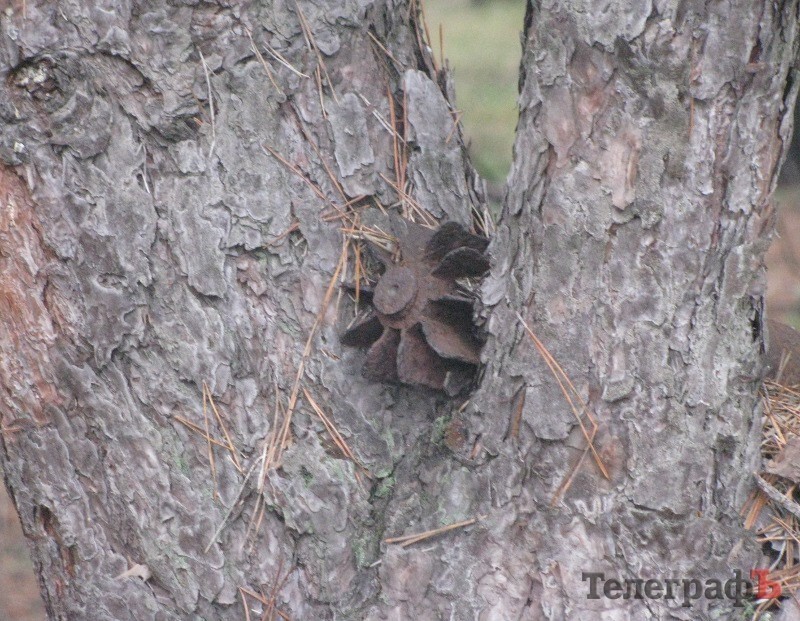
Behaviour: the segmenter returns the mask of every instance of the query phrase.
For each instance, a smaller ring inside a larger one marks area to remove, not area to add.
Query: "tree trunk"
[[[581,572],[605,572],[607,578],[726,578],[759,562],[752,537],[741,530],[738,512],[750,489],[759,445],[758,393],[762,347],[763,254],[771,231],[771,196],[789,137],[797,83],[789,77],[797,51],[797,1],[628,6],[577,1],[529,8],[525,28],[518,132],[506,203],[490,249],[494,266],[481,291],[487,339],[482,377],[467,405],[436,392],[366,381],[359,374],[363,353],[339,346],[338,333],[352,306],[334,291],[347,218],[372,217],[378,205],[407,211],[412,200],[396,191],[397,180],[429,216],[468,224],[484,210],[479,184],[466,160],[446,77],[437,74],[414,3],[338,1],[241,5],[223,2],[176,6],[29,1],[2,16],[0,259],[2,468],[30,544],[49,615],[54,619],[239,619],[279,613],[293,619],[429,619],[704,618],[730,610],[731,600],[651,600],[591,599]],[[556,382],[524,330],[523,318],[563,367],[598,423],[596,460]],[[477,522],[405,548],[382,540],[481,517]],[[262,480],[263,459],[290,415],[290,445]],[[360,466],[333,445],[315,406],[339,428]]]
[[[758,398],[762,347],[763,253],[770,239],[777,168],[788,146],[797,81],[790,74],[797,52],[797,4],[735,2],[649,7],[626,12],[617,3],[604,13],[589,2],[582,11],[544,8],[529,10],[515,156],[504,213],[495,238],[496,268],[485,288],[492,335],[485,379],[476,397],[469,426],[496,459],[484,468],[497,471],[497,507],[506,507],[508,526],[494,538],[506,559],[492,580],[513,580],[532,603],[526,619],[729,618],[731,601],[701,599],[681,611],[681,601],[586,599],[590,586],[582,572],[603,572],[607,578],[730,579],[737,568],[745,575],[759,562],[750,536],[741,532],[740,510],[750,491],[758,461],[761,422]],[[596,444],[611,478],[606,482],[587,458],[560,504],[546,508],[586,446],[568,408],[558,407],[559,390],[549,373],[514,318],[518,309],[566,370],[600,424]],[[510,444],[492,419],[522,398],[519,439]],[[497,610],[518,610],[523,604],[506,594]]]

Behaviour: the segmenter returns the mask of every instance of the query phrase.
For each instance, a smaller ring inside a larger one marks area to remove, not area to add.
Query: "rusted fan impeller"
[[[395,381],[441,389],[453,395],[461,391],[473,376],[479,362],[481,344],[472,321],[472,299],[456,284],[458,278],[483,276],[489,268],[489,260],[484,254],[489,240],[466,232],[461,225],[450,221],[434,231],[409,222],[404,222],[405,232],[397,237],[401,260],[397,263],[384,251],[371,244],[371,249],[386,269],[373,289],[361,287],[361,292],[372,308],[341,335],[341,342],[347,346],[369,347],[362,372],[365,377],[377,381]]]

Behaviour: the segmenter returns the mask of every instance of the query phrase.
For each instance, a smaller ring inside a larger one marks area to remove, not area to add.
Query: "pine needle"
[[[198,425],[176,414],[173,418],[188,428],[200,434],[203,439],[210,442],[215,445],[225,449],[227,449],[227,445],[211,437]]]
[[[323,201],[331,205],[335,209],[339,209],[324,193],[316,184],[312,181],[296,166],[292,164],[282,156],[274,149],[268,145],[262,145],[262,148],[274,157],[308,185],[315,194]]]
[[[216,500],[219,498],[217,484],[217,480],[215,460],[211,439],[209,421],[207,410],[207,395],[205,382],[203,382],[202,389],[202,407],[205,429],[205,434],[207,439],[208,451],[208,457],[212,475],[213,487],[213,499]]]
[[[219,425],[222,430],[227,442],[227,448],[231,456],[233,463],[240,474],[244,472],[238,457],[238,452],[233,443],[222,418],[220,415],[210,390],[205,382],[203,382],[203,389],[205,392],[214,414]]]
[[[256,46],[251,33],[249,29],[245,28],[245,32],[246,31],[251,44],[251,48],[256,55],[263,67],[271,83],[277,92],[280,93],[282,92],[275,80],[272,72],[269,66]]]
[[[395,64],[395,68],[400,72],[404,69],[403,66],[391,53],[380,41],[373,33],[372,31],[368,31],[368,35],[371,39],[390,60]]]
[[[276,459],[279,434],[280,434],[278,421],[286,414],[280,403],[277,378],[274,378],[274,398],[273,421],[270,431],[265,439],[262,456],[263,462],[262,471],[259,476],[258,489],[259,493],[263,493],[266,477],[266,473],[271,469],[279,466]],[[281,423],[280,428],[283,428]]]
[[[307,44],[311,51],[315,53],[318,62],[317,69],[317,78],[320,97],[322,102],[322,77],[320,74],[320,69],[324,73],[326,81],[330,89],[332,97],[338,106],[339,101],[327,70],[326,65],[317,45],[312,31],[298,2],[294,1],[303,34]]]
[[[406,547],[430,538],[459,528],[463,528],[471,525],[485,518],[485,514],[480,516],[457,522],[449,525],[415,534],[384,539],[384,543],[391,544],[401,544],[401,547]]]
[[[307,339],[298,367],[281,428],[275,448],[275,454],[273,463],[279,463],[283,452],[288,447],[290,434],[292,417],[296,407],[306,363],[311,352],[312,346],[317,330],[323,321],[334,293],[338,288],[338,279],[347,262],[347,240],[344,239],[340,257],[329,284],[320,309]],[[259,478],[262,486],[266,479],[267,471],[271,464],[264,460],[261,474]]]
[[[335,425],[318,404],[306,388],[302,388],[306,400],[322,422],[331,438],[343,455],[349,459],[357,466],[366,472],[366,468],[360,463]]]
[[[235,509],[240,506],[244,499],[248,488],[248,481],[261,460],[260,456],[254,462],[245,475],[244,479],[237,494],[236,498],[226,512],[220,525],[205,548],[204,552],[207,553],[217,540],[227,524]]]
[[[608,472],[593,444],[598,427],[596,421],[568,376],[524,320],[521,314],[517,312],[517,317],[530,337],[558,384],[576,419],[587,444],[584,453],[591,452],[598,467],[605,478],[610,479]],[[583,463],[585,455],[582,455],[567,478],[557,491],[551,504],[555,504],[569,488],[571,484],[578,467]],[[587,429],[583,419],[586,414],[591,430]],[[575,400],[581,405],[580,410],[576,407]]]
[[[303,122],[296,110],[294,110],[294,117],[297,124],[306,141],[312,148],[323,167],[329,179],[343,201],[346,203],[348,199],[343,187],[336,176],[334,175],[325,158],[321,152],[318,146],[307,131]]]
[[[310,79],[310,76],[302,72],[297,69],[284,57],[265,42],[265,46],[269,54],[282,65],[287,68],[293,73],[299,77],[306,79]]]
[[[201,60],[205,76],[207,87],[207,93],[209,105],[210,119],[212,139],[208,154],[206,159],[210,160],[214,150],[216,142],[215,112],[213,96],[211,85],[210,74],[208,66],[201,50],[198,49],[199,56]]]
[[[378,175],[395,190],[403,203],[409,206],[410,210],[404,213],[405,218],[414,221],[414,214],[418,217],[422,225],[432,228],[438,224],[434,217],[421,207],[417,201],[398,186],[395,182],[391,180],[382,173]]]

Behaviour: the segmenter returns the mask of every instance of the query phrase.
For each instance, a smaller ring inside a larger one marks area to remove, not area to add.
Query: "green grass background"
[[[440,54],[439,26],[442,25],[444,54],[454,75],[457,107],[463,112],[462,120],[468,142],[472,161],[482,176],[495,185],[503,184],[510,167],[514,134],[517,118],[517,94],[522,32],[526,0],[425,0],[424,9],[437,62]]]

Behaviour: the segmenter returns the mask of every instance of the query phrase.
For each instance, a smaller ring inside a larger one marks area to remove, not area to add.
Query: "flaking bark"
[[[243,589],[275,595],[276,606],[293,619],[501,619],[631,618],[701,618],[728,602],[700,602],[690,612],[665,602],[587,601],[581,571],[648,577],[724,577],[759,560],[737,518],[757,459],[763,253],[771,228],[771,194],[791,129],[798,2],[643,3],[634,11],[625,3],[568,2],[530,6],[525,27],[518,133],[506,204],[490,251],[495,265],[482,293],[488,339],[481,382],[465,411],[441,393],[370,382],[359,375],[363,353],[340,346],[336,308],[325,313],[304,368],[303,385],[332,418],[372,479],[333,448],[308,402],[301,399],[292,424],[294,440],[263,490],[266,509],[254,537],[257,485],[235,469],[223,450],[216,449],[216,500],[205,439],[178,421],[179,416],[204,428],[202,386],[207,383],[248,472],[272,429],[275,397],[284,407],[343,245],[336,208],[355,198],[358,211],[397,202],[394,137],[384,126],[394,108],[409,144],[408,190],[429,215],[467,225],[482,208],[479,185],[466,159],[445,77],[435,76],[414,6],[386,1],[171,5],[160,3],[29,2],[3,13],[0,52],[0,188],[0,398],[2,466],[32,551],[49,615],[53,619],[243,619]],[[606,482],[587,458],[561,502],[550,502],[586,445],[555,383],[525,334],[516,313],[522,314],[569,374],[600,423],[597,446],[612,478]],[[422,531],[484,515],[479,523],[407,549],[381,542],[386,537]],[[150,580],[119,576],[135,564],[148,566]],[[232,506],[230,519],[215,542],[211,539]]]

